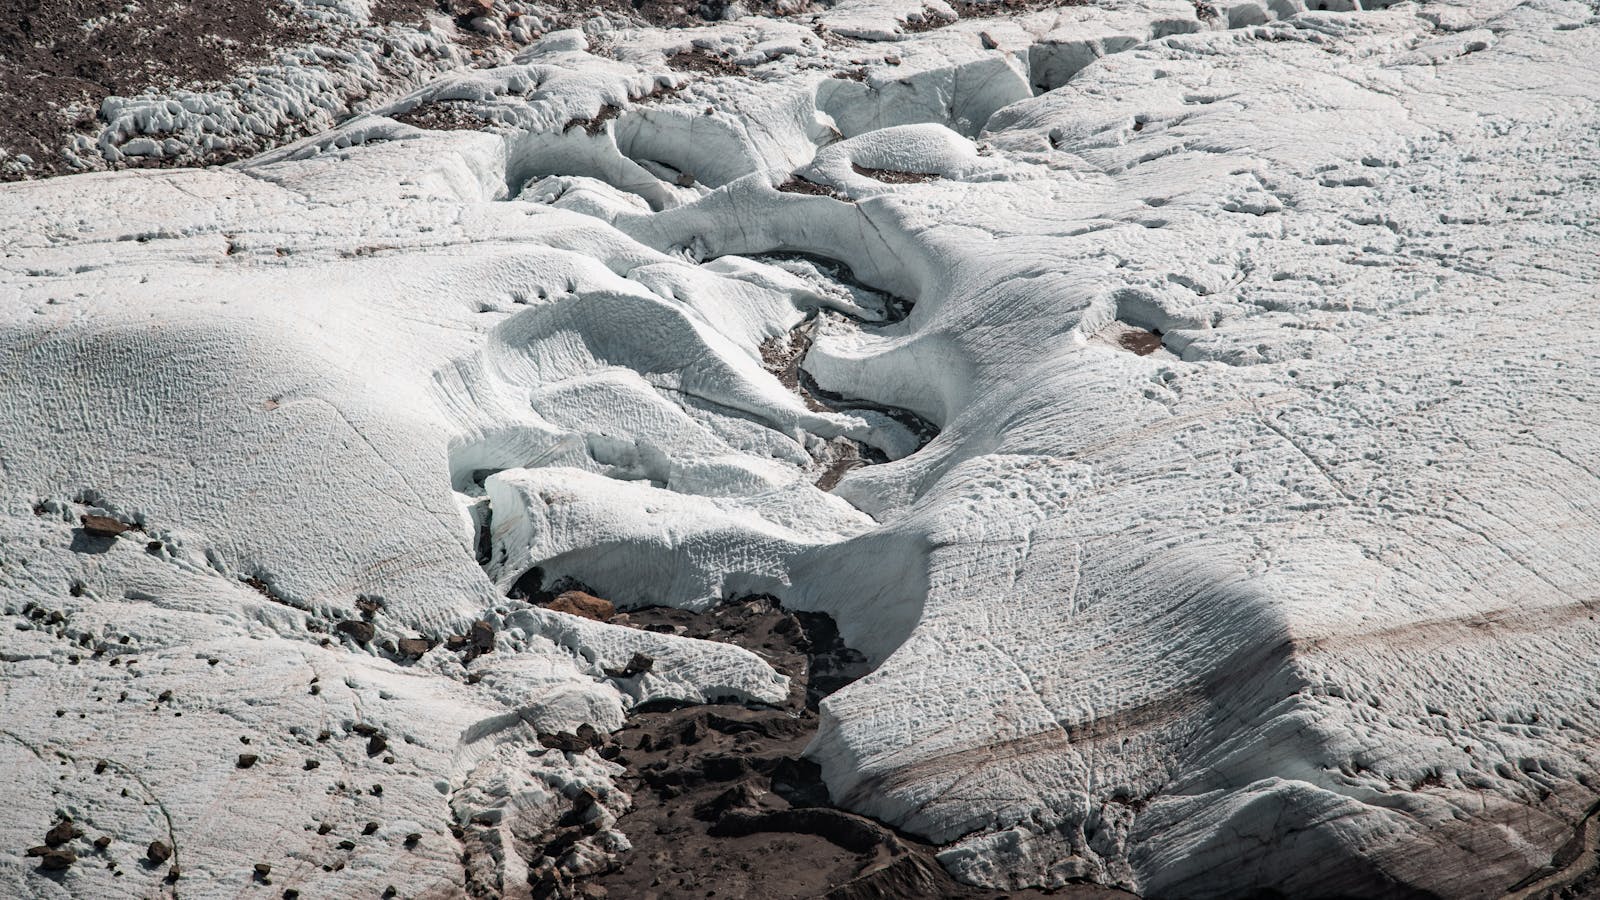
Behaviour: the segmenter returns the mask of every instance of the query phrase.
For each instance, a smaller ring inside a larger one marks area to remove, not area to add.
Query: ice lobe
[[[376,114],[229,171],[99,176],[5,189],[1,359],[6,615],[7,770],[25,773],[6,847],[65,807],[95,812],[131,840],[171,839],[186,877],[221,883],[287,832],[330,894],[399,871],[425,886],[513,885],[536,863],[525,845],[580,788],[597,796],[603,828],[565,861],[574,874],[623,849],[605,765],[537,742],[549,729],[614,728],[636,701],[781,697],[783,680],[751,654],[528,608],[498,591],[537,567],[622,601],[695,605],[749,590],[829,613],[878,668],[827,699],[812,749],[836,802],[947,846],[940,860],[963,881],[1004,889],[1089,879],[1159,896],[1496,895],[1549,865],[1595,802],[1600,571],[1594,321],[1598,32],[1588,7],[1556,1],[1513,7],[1432,3],[1339,13],[1276,5],[1112,4],[904,30],[913,9],[856,2],[819,14],[819,33],[895,39],[892,45],[798,37],[787,24],[723,22],[704,36],[759,73],[677,77],[661,68],[682,39],[647,30],[603,62],[573,34],[552,36],[518,61],[427,89],[387,110],[398,117],[439,94],[495,116],[498,132],[432,133]],[[426,834],[421,855],[392,842],[340,849],[287,797],[323,795],[342,824],[376,812]],[[210,795],[265,772],[278,792],[243,838],[217,839]],[[385,641],[462,633],[481,622],[493,651],[396,660]],[[389,736],[393,765],[338,737],[375,718]],[[145,539],[74,534],[81,511],[140,526]],[[813,342],[784,378],[762,353],[799,333]],[[139,775],[142,792],[78,771],[99,756]],[[330,629],[381,596],[367,643]],[[828,492],[816,485],[847,443],[865,460]],[[239,736],[269,751],[242,776],[233,763]],[[31,870],[9,869],[20,892],[61,890]],[[618,674],[639,651],[659,661],[646,673]]]

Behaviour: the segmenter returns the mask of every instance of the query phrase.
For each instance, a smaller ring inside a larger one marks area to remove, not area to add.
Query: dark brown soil
[[[853,202],[849,197],[829,186],[816,183],[797,176],[791,176],[788,180],[776,187],[780,192],[827,197],[845,202]]]
[[[921,12],[913,17],[909,17],[901,23],[901,31],[908,33],[918,33],[934,30],[954,23],[957,19],[943,15],[925,7]]]
[[[786,335],[775,336],[763,342],[759,348],[764,368],[775,376],[786,388],[800,396],[808,408],[817,411],[826,411],[826,407],[804,391],[800,382],[800,366],[812,341],[812,329],[808,323],[794,329]]]
[[[483,129],[491,124],[475,111],[476,104],[465,101],[434,101],[423,104],[412,110],[392,117],[397,121],[424,129],[444,131]]]
[[[1044,9],[1087,5],[1091,0],[951,0],[950,5],[962,19],[984,18],[1018,14]]]
[[[313,20],[297,16],[284,0],[155,0],[133,4],[117,0],[0,0],[0,94],[7,102],[0,119],[0,145],[14,164],[0,169],[0,181],[73,172],[62,151],[76,133],[96,133],[102,125],[97,112],[104,98],[155,91],[216,86],[251,66],[266,62],[276,50],[317,37]],[[697,3],[662,0],[601,0],[597,3],[555,3],[557,28],[578,25],[602,11],[615,18],[664,27],[691,27],[722,18],[729,0],[705,0]],[[372,21],[420,26],[431,12],[453,15],[464,27],[475,13],[472,0],[375,0]],[[739,68],[702,51],[691,51],[677,60],[680,67],[712,74],[735,74]],[[744,4],[749,14],[790,16],[810,8],[810,0],[756,0]],[[416,124],[443,129],[480,127],[455,110],[431,110]],[[292,126],[283,135],[202,162],[224,163],[304,133]],[[499,41],[462,27],[456,42],[474,54]],[[172,160],[146,159],[122,165],[171,166]],[[17,168],[15,156],[29,156],[32,165]]]
[[[1119,346],[1141,356],[1149,355],[1164,346],[1160,333],[1141,329],[1129,329],[1121,334],[1119,338]]]
[[[309,26],[293,18],[282,0],[156,0],[128,5],[121,0],[0,0],[0,95],[6,99],[6,111],[0,118],[0,148],[34,159],[33,175],[55,174],[70,170],[60,152],[74,132],[96,130],[99,103],[110,95],[132,95],[150,87],[174,87],[223,80],[244,66],[264,60],[273,49],[309,35]],[[96,111],[75,121],[69,117],[67,106],[85,103]]]
[[[742,68],[725,57],[700,48],[695,48],[670,55],[666,63],[675,70],[695,72],[715,76],[739,75],[743,72]]]
[[[870,168],[852,164],[852,168],[855,173],[886,183],[893,184],[923,183],[936,180],[941,176],[935,174],[910,172],[894,170]]]
[[[768,597],[727,603],[704,615],[657,607],[618,614],[615,623],[736,644],[761,655],[792,679],[791,696],[782,708],[755,708],[730,704],[638,711],[614,738],[623,751],[614,760],[630,769],[621,780],[636,804],[617,824],[635,845],[616,869],[572,885],[580,892],[598,884],[612,898],[749,898],[753,900],[800,898],[849,898],[1108,897],[1128,895],[1096,887],[1076,887],[1051,894],[1031,890],[999,894],[956,883],[933,859],[933,848],[872,820],[832,807],[816,766],[800,756],[816,730],[818,700],[867,672],[866,660],[843,644],[830,617],[786,611]]]

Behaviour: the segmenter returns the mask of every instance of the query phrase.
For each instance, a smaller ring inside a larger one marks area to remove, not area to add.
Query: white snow
[[[579,789],[594,789],[610,818],[627,807],[608,762],[540,747],[536,732],[618,726],[636,701],[778,700],[788,682],[742,649],[582,621],[505,599],[500,591],[535,565],[620,601],[694,606],[754,591],[832,614],[877,670],[828,698],[812,754],[839,803],[946,846],[940,858],[961,879],[1002,889],[1087,878],[1157,896],[1368,895],[1409,887],[1454,897],[1497,896],[1550,860],[1600,794],[1600,421],[1593,337],[1600,270],[1600,17],[1580,2],[1405,3],[1366,11],[1301,11],[1299,4],[1107,3],[904,29],[919,3],[852,0],[796,23],[741,19],[694,30],[608,33],[613,59],[575,32],[553,34],[503,66],[455,73],[319,136],[226,169],[91,174],[0,189],[0,722],[7,815],[0,817],[0,892],[39,896],[154,894],[166,870],[136,863],[149,840],[174,841],[185,895],[237,895],[263,856],[306,896],[344,896],[392,882],[417,894],[472,884],[514,894],[527,878],[516,840],[556,820]],[[111,844],[123,874],[83,863],[55,881],[21,857],[60,812]],[[805,379],[841,401],[817,410],[762,366],[762,348],[813,317]],[[411,664],[379,651],[386,640],[460,633],[479,617],[498,626],[496,650],[469,661],[440,647]],[[486,114],[497,131],[429,132],[384,118],[445,99]],[[733,49],[751,68],[727,77],[669,70],[665,55],[693,41]],[[845,439],[884,453],[827,492],[815,486]],[[373,648],[324,630],[381,596]],[[575,872],[627,847],[610,821],[566,863]],[[74,531],[87,511],[141,526],[111,542]],[[641,650],[659,661],[637,684],[604,673]],[[1164,349],[1143,357],[1118,346],[1133,329],[1158,330]],[[369,757],[361,723],[383,728],[390,750]],[[852,167],[939,177],[891,185]],[[898,410],[939,429],[922,447]],[[779,190],[797,175],[834,196]]]

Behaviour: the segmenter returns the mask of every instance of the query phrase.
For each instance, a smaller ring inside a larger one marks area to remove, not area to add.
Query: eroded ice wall
[[[1127,4],[930,23],[889,3],[845,3],[808,22],[742,20],[690,32],[634,31],[600,59],[576,32],[547,37],[512,65],[449,76],[388,111],[451,103],[497,128],[431,133],[375,115],[229,170],[92,176],[5,189],[1,560],[7,615],[3,741],[20,811],[0,823],[13,848],[60,809],[91,813],[135,845],[172,838],[187,880],[224,890],[268,842],[304,846],[307,881],[334,892],[379,876],[511,892],[526,881],[526,844],[585,786],[614,814],[628,803],[599,759],[548,759],[535,736],[586,721],[610,729],[642,698],[781,697],[783,678],[742,650],[574,621],[500,596],[533,566],[627,602],[694,605],[753,591],[829,613],[878,669],[828,699],[813,748],[836,802],[947,846],[941,860],[962,880],[1002,888],[1089,879],[1159,896],[1502,893],[1549,862],[1596,801],[1597,387],[1588,335],[1595,320],[1597,19],[1583,4],[1544,2],[1351,10]],[[496,627],[494,653],[406,658],[383,642],[464,632],[478,618]],[[332,863],[315,819],[396,821]],[[85,866],[62,885],[11,858],[7,878],[35,894],[114,883]],[[665,660],[640,696],[604,673],[641,648]],[[144,530],[109,542],[73,531],[80,512],[106,512]],[[668,66],[691,42],[729,67],[713,73]],[[379,597],[371,643],[337,629]],[[369,754],[356,726],[376,721],[396,752]],[[606,826],[585,858],[625,851],[626,836]],[[118,885],[141,891],[164,873],[127,864]],[[271,767],[235,769],[244,736]]]

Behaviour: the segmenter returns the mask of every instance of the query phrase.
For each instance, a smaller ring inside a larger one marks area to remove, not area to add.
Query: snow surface
[[[838,803],[937,842],[958,878],[1002,889],[1088,878],[1158,896],[1401,894],[1496,896],[1550,860],[1600,794],[1600,367],[1592,350],[1600,269],[1600,14],[1567,0],[1406,3],[1370,10],[1302,11],[1298,4],[1118,2],[906,28],[931,13],[897,0],[848,0],[808,21],[743,19],[692,30],[550,35],[504,66],[455,73],[319,136],[226,169],[93,174],[0,189],[0,597],[0,759],[10,811],[0,818],[0,892],[36,896],[156,894],[166,870],[137,863],[149,840],[174,842],[185,895],[236,896],[263,858],[307,896],[346,896],[391,882],[410,892],[526,889],[525,845],[589,787],[612,817],[627,807],[609,762],[540,747],[536,732],[617,725],[645,698],[779,700],[787,680],[742,649],[582,621],[502,596],[533,565],[622,602],[693,606],[756,591],[831,615],[878,669],[827,699],[812,754]],[[53,878],[20,856],[61,812],[112,840],[121,875],[92,862]],[[841,401],[819,410],[762,366],[763,348],[811,319],[806,381]],[[495,653],[397,659],[384,642],[459,633],[481,617],[498,627]],[[387,118],[448,100],[499,124],[490,131],[429,132]],[[725,53],[744,70],[721,76],[671,70],[666,55],[692,46]],[[815,482],[851,441],[882,455],[825,492]],[[626,835],[605,827],[566,861],[577,872],[627,848]],[[327,630],[381,597],[372,646]],[[75,528],[87,511],[141,527],[113,541]],[[639,650],[659,660],[642,680],[605,676]],[[1138,356],[1121,337],[1154,329],[1162,349]],[[357,724],[382,728],[390,748],[370,756]],[[914,416],[939,432],[920,449]]]

